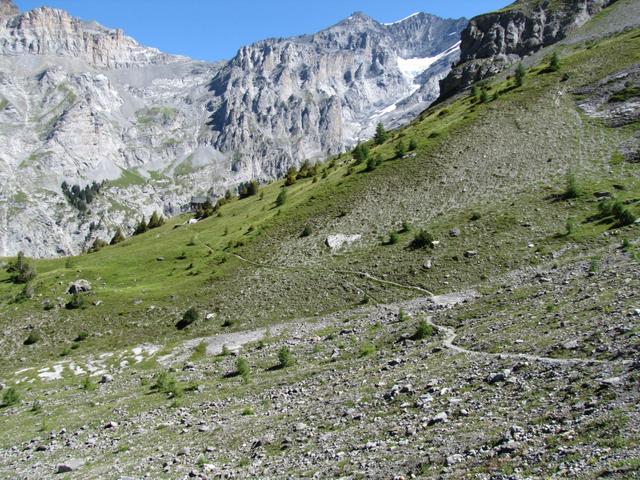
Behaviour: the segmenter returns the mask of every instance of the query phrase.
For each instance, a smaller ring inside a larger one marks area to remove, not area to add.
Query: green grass
[[[163,226],[96,253],[75,258],[73,269],[66,268],[66,259],[37,260],[36,298],[18,303],[13,303],[21,288],[7,283],[8,275],[0,271],[0,311],[5,318],[24,317],[42,311],[38,327],[44,339],[24,354],[29,358],[56,358],[83,328],[99,334],[110,330],[113,334],[87,339],[87,348],[115,349],[145,342],[151,327],[161,341],[221,332],[223,319],[234,319],[234,329],[244,329],[306,315],[315,289],[327,290],[328,295],[314,302],[312,313],[317,314],[348,308],[362,301],[363,290],[371,301],[391,301],[414,296],[416,292],[366,280],[350,272],[362,270],[398,283],[413,285],[441,293],[476,284],[489,277],[520,266],[538,264],[544,256],[540,252],[556,248],[566,241],[586,242],[614,226],[612,222],[587,222],[596,205],[590,194],[624,180],[628,189],[615,193],[621,201],[631,201],[639,196],[636,166],[618,163],[613,177],[601,176],[605,166],[596,158],[574,165],[584,193],[571,205],[545,199],[563,190],[563,179],[542,175],[528,184],[508,176],[527,171],[526,163],[497,169],[491,178],[486,165],[477,167],[488,177],[477,179],[484,186],[496,184],[497,175],[506,175],[500,181],[513,189],[500,193],[480,189],[463,202],[448,205],[435,215],[430,203],[451,194],[446,190],[433,190],[433,196],[411,196],[425,186],[433,189],[441,179],[468,169],[468,180],[476,174],[455,157],[442,158],[440,152],[468,137],[468,133],[526,108],[548,109],[548,94],[556,87],[562,74],[537,74],[543,67],[531,69],[524,87],[513,90],[512,81],[485,82],[488,93],[501,92],[499,99],[480,105],[472,98],[463,98],[430,108],[405,128],[390,132],[389,141],[378,147],[369,142],[372,155],[379,155],[385,160],[372,172],[364,172],[366,165],[353,166],[350,154],[342,155],[323,165],[320,181],[302,180],[287,188],[287,202],[278,208],[274,202],[283,186],[282,180],[261,187],[259,195],[227,203],[216,216],[188,226],[189,214],[173,218]],[[583,48],[563,57],[563,71],[571,71],[571,86],[580,86],[640,60],[633,31],[602,41],[597,52]],[[365,222],[368,228],[379,229],[374,241],[361,243],[347,255],[330,256],[323,244],[327,224],[344,231]],[[90,280],[95,290],[87,296],[88,307],[74,312],[55,309],[46,313],[41,306],[45,299],[64,298],[67,283],[78,278]],[[407,249],[413,235],[401,228],[403,222],[414,224],[416,232],[426,228],[442,244],[432,252]],[[177,334],[173,325],[191,304],[204,313],[217,312],[217,321],[202,321],[184,333]],[[620,135],[633,135],[633,129],[614,132],[585,121],[585,136],[598,134],[609,140],[607,163],[616,150]],[[141,185],[148,181],[134,171],[124,171],[113,186]],[[416,158],[394,159],[398,142],[416,143]],[[533,251],[522,240],[524,220],[536,223]],[[569,237],[557,238],[569,216],[577,218],[578,227]],[[527,125],[519,125],[522,115],[515,116],[509,128],[526,140]],[[554,114],[574,118],[572,99]],[[391,231],[399,231],[392,244],[381,247],[379,239]],[[461,238],[449,238],[447,232],[454,227],[464,227]],[[431,255],[437,268],[422,269],[425,255]],[[14,362],[17,356],[9,355],[0,360],[0,369]],[[567,138],[567,152],[578,147],[580,139]],[[462,253],[476,249],[480,254],[471,260]],[[287,294],[279,285],[290,285],[298,294]],[[370,192],[391,192],[388,197],[372,197]],[[343,288],[349,284],[360,290],[344,294]],[[156,110],[153,115],[169,118],[172,113]],[[251,292],[247,298],[237,293],[244,288]],[[307,226],[312,234],[300,237]],[[468,219],[480,213],[480,218],[472,222]],[[637,204],[629,205],[639,215]]]

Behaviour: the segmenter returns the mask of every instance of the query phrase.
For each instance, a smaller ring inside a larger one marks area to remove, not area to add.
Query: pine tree
[[[291,166],[288,170],[286,175],[285,184],[286,186],[290,186],[296,183],[297,181],[298,170],[295,166]]]
[[[357,163],[359,164],[366,161],[369,157],[369,150],[367,146],[363,144],[358,144],[353,151],[352,154]]]
[[[554,51],[550,62],[550,69],[551,71],[556,72],[560,70],[561,65],[560,58],[558,53]]]
[[[138,235],[144,233],[148,231],[148,226],[144,218],[144,216],[140,221],[135,230],[134,235]]]
[[[416,140],[412,138],[409,143],[409,148],[408,146],[409,151],[413,151],[417,149],[417,144]]]
[[[381,121],[377,124],[375,136],[374,138],[376,145],[381,145],[386,142],[388,138],[388,134],[383,125]]]
[[[282,189],[284,190],[281,190],[276,200],[276,206],[280,207],[280,206],[284,205],[287,199],[287,197],[286,190]]]
[[[164,218],[157,213],[155,210],[151,217],[148,224],[148,229],[158,228],[164,224]]]
[[[519,63],[516,69],[515,75],[516,83],[517,86],[521,86],[524,84],[524,80],[526,75],[526,71],[524,65],[521,63]]]
[[[478,101],[480,100],[481,90],[478,85],[474,85],[472,88],[472,96]]]
[[[395,149],[396,158],[402,158],[406,153],[406,147],[404,143],[404,141],[400,140],[396,146]]]
[[[126,240],[126,239],[123,232],[121,228],[118,228],[115,234],[110,243],[110,245],[115,245],[122,242]]]

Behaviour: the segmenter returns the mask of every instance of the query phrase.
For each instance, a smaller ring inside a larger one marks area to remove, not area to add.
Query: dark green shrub
[[[301,234],[301,237],[308,237],[312,234],[312,230],[311,226],[307,225],[306,225],[303,230]]]
[[[279,194],[277,198],[275,203],[278,207],[282,206],[286,203],[287,197],[287,195],[286,190],[282,189]]]
[[[293,360],[292,355],[290,350],[287,346],[283,346],[278,352],[278,362],[279,360],[278,368],[285,368],[293,365]]]
[[[357,164],[363,163],[368,160],[369,156],[369,151],[368,147],[364,144],[358,144],[353,151],[352,154]]]
[[[161,372],[156,375],[154,384],[151,388],[151,390],[166,394],[170,398],[179,398],[183,396],[184,390],[183,388],[171,373],[167,372]]]
[[[622,226],[628,226],[633,224],[636,222],[636,218],[634,214],[627,208],[625,207],[617,216],[618,221],[619,219],[619,224]]]
[[[112,239],[110,243],[111,245],[115,245],[125,241],[126,239],[123,232],[121,228],[118,228]]]
[[[89,334],[85,331],[81,331],[74,340],[74,342],[81,342],[86,340],[89,336]]]
[[[523,85],[526,75],[526,70],[523,64],[519,63],[516,69],[515,74],[516,85],[519,87]]]
[[[567,182],[565,191],[564,196],[567,199],[572,199],[577,198],[583,193],[577,179],[574,174],[570,174],[567,178]]]
[[[359,351],[359,355],[360,357],[364,357],[369,356],[375,353],[376,349],[374,345],[370,343],[365,343],[360,346]]]
[[[366,169],[364,169],[368,172],[371,172],[375,170],[377,166],[377,162],[375,158],[373,157],[369,157],[367,161]]]
[[[27,346],[32,345],[40,341],[42,339],[41,338],[40,334],[36,331],[31,331],[28,336],[23,343]]]
[[[190,307],[183,315],[180,321],[177,322],[176,327],[179,330],[183,330],[195,322],[199,320],[200,316],[198,310],[194,307]]]
[[[421,320],[418,324],[415,333],[413,337],[416,340],[422,340],[427,338],[433,335],[433,327],[424,320]]]
[[[148,231],[148,225],[146,222],[144,218],[142,218],[136,227],[135,232],[134,230],[134,235],[139,235],[144,233]]]
[[[395,154],[396,158],[402,158],[406,153],[406,146],[403,140],[401,140],[396,144],[395,149]]]
[[[413,151],[417,149],[417,144],[416,140],[412,138],[409,143],[409,148],[408,146],[409,151]]]
[[[89,250],[89,253],[94,253],[99,251],[105,247],[109,245],[108,244],[107,242],[99,238],[96,238],[92,246]]]
[[[285,180],[284,184],[285,186],[289,186],[294,185],[297,181],[298,171],[296,167],[295,166],[291,166],[288,170]]]
[[[252,180],[245,183],[240,184],[238,188],[239,199],[249,198],[247,197],[253,196],[257,194],[259,190],[259,184],[256,180]],[[227,201],[225,197],[225,203]]]
[[[407,233],[411,231],[413,227],[410,222],[406,221],[403,221],[402,226],[399,232],[400,233]]]
[[[77,309],[84,308],[85,304],[84,301],[84,297],[82,296],[78,293],[74,293],[71,298],[70,301],[65,304],[65,308],[68,310],[72,310]]]
[[[15,261],[9,263],[6,269],[8,273],[11,273],[11,282],[18,284],[27,284],[36,278],[37,274],[35,267],[29,263],[25,257],[23,252],[19,252]]]
[[[398,233],[394,231],[391,231],[389,234],[389,238],[387,242],[388,245],[392,245],[397,244],[400,238]]]
[[[434,237],[427,231],[422,229],[416,233],[412,242],[411,245],[414,248],[422,248],[431,247],[434,240]]]
[[[558,52],[554,51],[550,61],[549,71],[556,72],[560,70],[561,66],[560,58]]]
[[[2,399],[2,407],[7,407],[15,405],[20,402],[20,395],[18,391],[13,387],[9,387],[4,393]]]
[[[242,377],[245,381],[249,379],[250,373],[250,368],[249,364],[247,360],[241,357],[237,359],[236,364],[236,375]]]
[[[148,229],[152,229],[157,228],[163,225],[164,225],[165,221],[163,217],[159,215],[155,210],[148,223]]]
[[[578,226],[577,221],[573,218],[568,218],[566,222],[566,235],[571,235],[577,230]]]
[[[82,383],[82,388],[86,391],[95,391],[97,387],[95,383],[93,382],[89,376],[85,376]]]

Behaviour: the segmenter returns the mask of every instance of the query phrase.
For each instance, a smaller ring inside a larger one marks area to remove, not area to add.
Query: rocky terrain
[[[338,153],[371,135],[378,121],[394,127],[415,116],[439,95],[438,82],[458,57],[457,43],[467,20],[446,20],[420,13],[395,24],[383,25],[361,13],[315,35],[266,41],[242,48],[231,61],[211,64],[169,55],[141,45],[121,32],[74,18],[64,11],[42,7],[21,14],[10,0],[3,0],[0,15],[0,181],[0,255],[12,255],[21,250],[38,257],[80,253],[98,238],[109,241],[119,225],[130,233],[142,215],[149,217],[154,210],[170,215],[178,214],[194,195],[219,195],[250,179],[265,181],[282,176],[290,166]],[[110,181],[86,211],[79,212],[67,203],[60,189],[62,182],[81,185],[104,180]]]
[[[639,143],[640,55],[639,0],[618,0],[558,42],[527,57],[521,82],[501,74],[488,78],[473,91],[440,101],[377,144],[368,140],[369,158],[359,159],[351,153],[330,156],[313,175],[263,183],[251,196],[231,199],[205,219],[186,213],[169,219],[167,223],[90,254],[52,259],[7,258],[0,267],[0,478],[218,479],[239,478],[551,480],[640,478],[640,180]]]
[[[444,98],[467,88],[473,84],[504,70],[544,47],[555,43],[565,38],[568,34],[584,24],[593,16],[617,0],[580,0],[568,2],[555,2],[532,0],[518,0],[513,4],[499,11],[482,15],[472,19],[462,34],[460,61],[441,82],[441,94]]]

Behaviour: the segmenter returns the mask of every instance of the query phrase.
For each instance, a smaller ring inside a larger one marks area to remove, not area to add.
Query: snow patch
[[[372,115],[372,118],[376,118],[381,117],[387,114],[391,113],[397,109],[397,104],[392,104],[379,111]]]
[[[383,23],[383,25],[388,26],[389,26],[401,23],[420,14],[422,12],[416,12],[400,20],[394,22],[388,23]]]
[[[413,82],[415,78],[441,59],[449,55],[459,49],[461,42],[457,42],[455,45],[435,56],[422,58],[413,58],[405,59],[398,56],[398,67],[400,71],[409,81]]]
[[[62,373],[64,369],[64,364],[57,364],[52,366],[53,372],[49,367],[39,370],[38,376],[43,380],[55,380],[62,379]]]

